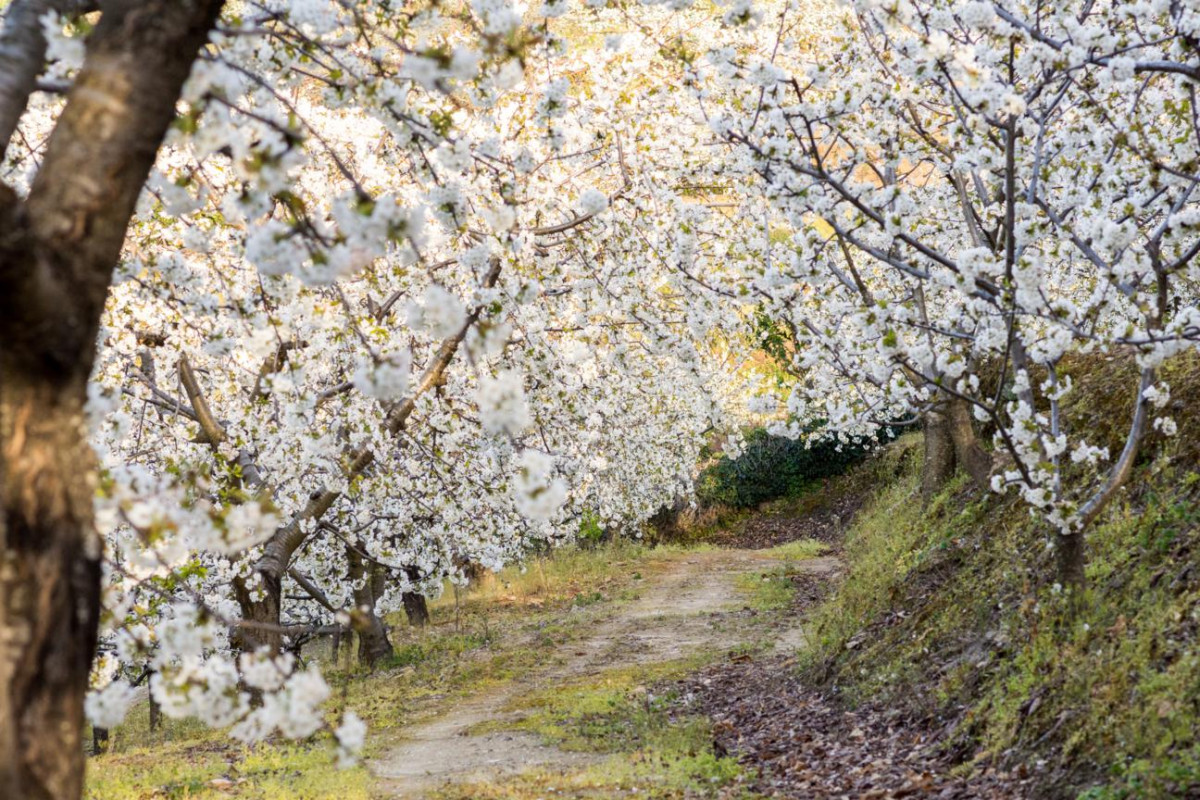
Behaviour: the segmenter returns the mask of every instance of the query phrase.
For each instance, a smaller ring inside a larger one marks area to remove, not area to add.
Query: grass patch
[[[712,733],[706,718],[679,712],[679,696],[669,682],[695,670],[712,658],[711,654],[672,662],[616,669],[520,698],[513,708],[529,711],[522,719],[510,723],[480,725],[480,730],[514,729],[532,733],[561,749],[603,754],[609,757],[565,775],[560,771],[531,770],[509,780],[462,785],[444,790],[436,796],[442,800],[465,800],[469,798],[508,798],[512,800],[530,800],[556,794],[572,797],[611,797],[618,793],[654,798],[713,797],[751,797],[736,786],[750,775],[734,759],[714,754]]]
[[[322,746],[268,745],[233,750],[200,748],[175,745],[164,748],[139,748],[93,760],[88,765],[86,798],[120,798],[124,800],[214,800],[218,798],[243,797],[259,800],[311,800],[336,797],[340,800],[369,800],[369,775],[363,767],[341,770],[334,768],[330,752]]]
[[[795,586],[788,571],[782,567],[767,571],[742,574],[737,577],[736,586],[746,597],[747,605],[754,610],[767,612],[785,609],[791,605],[795,594]]]
[[[673,549],[652,549],[641,543],[624,539],[618,539],[598,546],[586,547],[565,547],[531,559],[524,564],[511,566],[498,573],[486,573],[465,592],[447,584],[440,598],[431,602],[431,611],[445,621],[453,621],[456,614],[475,614],[487,618],[507,610],[552,607],[575,603],[578,598],[607,598],[618,593],[626,584],[635,566],[649,560],[667,557]]]
[[[782,563],[767,569],[738,575],[734,585],[747,597],[746,602],[752,609],[763,612],[780,611],[791,607],[796,591],[794,578],[804,573],[797,569],[798,563],[820,556],[829,549],[825,544],[811,540],[796,540],[764,551],[767,556]]]
[[[818,557],[825,553],[828,549],[827,545],[818,541],[801,539],[783,544],[765,551],[765,554],[772,558],[787,561],[802,561]]]

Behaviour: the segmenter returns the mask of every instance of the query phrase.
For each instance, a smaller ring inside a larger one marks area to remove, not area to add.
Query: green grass
[[[90,761],[85,798],[120,798],[124,800],[169,800],[213,800],[217,798],[242,797],[260,800],[312,800],[336,797],[340,800],[368,800],[369,775],[362,767],[345,770],[335,769],[328,748],[318,746],[288,745],[264,745],[245,749],[204,748],[170,745],[165,747],[132,749],[115,756],[108,756]]]
[[[807,560],[818,557],[825,553],[828,549],[824,543],[812,540],[803,539],[788,542],[765,551],[766,555],[772,558],[790,562]]]
[[[750,775],[733,758],[718,756],[712,751],[712,733],[706,718],[679,713],[679,696],[668,682],[694,671],[715,656],[709,654],[666,663],[616,669],[524,696],[512,702],[512,709],[526,712],[516,722],[482,725],[479,730],[513,729],[531,733],[564,750],[600,754],[597,762],[567,772],[532,770],[510,779],[451,787],[436,796],[442,800],[490,799],[531,800],[556,794],[571,797],[610,797],[628,794],[648,798],[752,797],[738,785]]]
[[[752,609],[765,612],[778,612],[788,609],[792,604],[795,593],[793,578],[801,572],[797,567],[797,563],[819,556],[827,550],[826,546],[820,542],[808,540],[797,540],[765,551],[769,557],[782,563],[767,569],[739,575],[736,580],[736,587],[746,595],[747,603]]]

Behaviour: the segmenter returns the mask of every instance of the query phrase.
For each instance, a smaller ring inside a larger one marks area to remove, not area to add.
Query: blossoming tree
[[[384,617],[479,565],[498,568],[545,544],[571,540],[585,518],[610,528],[634,527],[687,491],[705,433],[729,420],[756,325],[783,329],[795,382],[785,387],[788,435],[871,436],[886,424],[925,415],[929,475],[940,480],[957,461],[984,487],[1017,490],[1056,533],[1063,583],[1083,582],[1083,532],[1128,479],[1144,438],[1174,431],[1158,366],[1196,341],[1197,163],[1195,16],[1184,4],[946,0],[730,2],[715,12],[683,2],[510,5],[498,0],[396,4],[387,0],[106,0],[11,0],[0,33],[0,509],[0,792],[15,797],[79,796],[83,710],[101,727],[120,721],[141,679],[168,715],[196,715],[246,740],[333,731],[346,759],[363,743],[364,725],[351,713],[330,721],[320,709],[329,689],[302,657],[304,642],[329,626],[352,625],[367,663],[390,650]],[[1063,420],[1071,356],[1095,351],[1128,353],[1139,369],[1121,451],[1111,454]],[[994,431],[994,455],[975,441],[976,422]],[[752,410],[772,411],[774,387],[760,387]]]

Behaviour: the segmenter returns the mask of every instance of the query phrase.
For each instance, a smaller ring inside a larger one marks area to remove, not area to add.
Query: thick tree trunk
[[[0,427],[3,527],[0,531],[0,727],[0,798],[73,798],[81,794],[83,770],[83,702],[97,637],[100,587],[100,545],[92,522],[93,458],[84,436],[84,378],[77,378],[66,383],[28,382],[5,356],[0,356]]]
[[[372,612],[363,614],[356,622],[355,627],[359,640],[358,654],[360,663],[372,668],[381,660],[390,659],[394,651],[389,639],[386,626],[378,616]]]
[[[8,800],[73,800],[81,795],[83,778],[83,702],[98,632],[101,546],[92,521],[94,473],[83,411],[101,315],[133,211],[175,110],[182,86],[221,9],[222,0],[105,0],[100,21],[89,36],[84,64],[56,121],[25,200],[0,181],[0,796]],[[4,75],[0,117],[18,115],[30,83],[27,77]],[[35,47],[17,59],[40,58]],[[21,0],[19,11],[37,4]]]
[[[242,616],[241,624],[233,631],[232,644],[240,650],[248,652],[264,649],[277,654],[282,648],[281,607],[282,579],[269,573],[259,573],[260,581],[253,592],[242,579],[235,579],[233,588]]]
[[[355,626],[359,641],[358,654],[360,663],[372,669],[379,661],[391,658],[394,652],[388,636],[386,627],[377,615],[372,613],[364,615],[362,622]]]
[[[974,484],[983,489],[989,489],[992,457],[978,442],[967,402],[961,398],[950,397],[942,399],[926,412],[924,420],[925,452],[922,479],[922,493],[926,502],[940,491],[960,467],[970,476]]]
[[[956,466],[954,442],[951,433],[950,421],[945,404],[938,404],[925,413],[924,422],[924,460],[922,472],[922,494],[926,502],[939,492],[952,477]]]
[[[965,470],[979,489],[988,490],[990,486],[992,463],[991,455],[978,443],[970,410],[966,401],[960,398],[952,398],[947,403],[949,432],[953,444],[955,460],[958,466]]]

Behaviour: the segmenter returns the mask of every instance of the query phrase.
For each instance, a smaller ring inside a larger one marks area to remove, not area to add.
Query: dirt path
[[[726,650],[747,642],[745,627],[721,625],[716,614],[740,607],[743,599],[735,585],[739,575],[780,563],[760,550],[717,550],[693,553],[671,560],[649,575],[639,599],[615,608],[584,640],[571,642],[547,653],[546,668],[498,690],[476,695],[443,714],[407,729],[405,741],[369,765],[387,797],[417,798],[444,784],[478,780],[516,773],[535,766],[570,768],[588,763],[592,755],[566,752],[543,744],[537,737],[517,732],[472,733],[481,723],[509,719],[520,713],[506,710],[519,696],[555,683],[616,668],[670,661],[707,649]],[[798,569],[824,574],[837,570],[838,562],[832,558],[817,558],[798,563]],[[797,630],[784,630],[779,637],[780,646],[794,647],[803,639]]]

